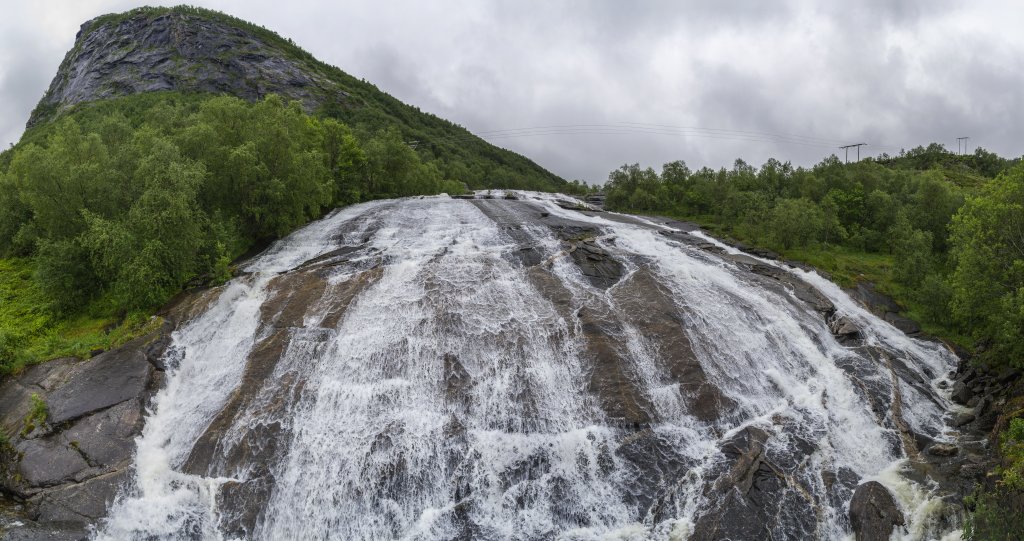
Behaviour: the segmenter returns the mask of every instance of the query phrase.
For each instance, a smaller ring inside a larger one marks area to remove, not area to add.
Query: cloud
[[[822,3],[809,0],[693,2],[651,0],[638,2],[568,0],[547,2],[450,0],[445,2],[311,1],[284,10],[276,0],[212,0],[195,2],[266,26],[292,39],[323,60],[370,81],[404,101],[458,123],[534,160],[564,177],[602,182],[610,170],[633,161],[658,168],[664,162],[684,158],[693,168],[729,166],[737,156],[758,165],[772,156],[806,166],[818,162],[842,142],[868,142],[870,152],[893,151],[935,141],[955,147],[955,136],[970,135],[971,141],[1008,156],[1021,155],[1024,126],[1018,122],[1024,84],[1024,36],[1014,25],[1024,14],[1022,4],[984,0],[975,2],[873,0],[854,4]],[[81,21],[104,12],[119,11],[144,2],[90,0],[73,4],[25,3],[8,11],[0,30],[0,137],[17,138],[32,107],[45,90]],[[684,135],[657,128],[627,129],[589,128],[510,132],[514,128],[574,125],[616,125],[620,122],[733,130]]]

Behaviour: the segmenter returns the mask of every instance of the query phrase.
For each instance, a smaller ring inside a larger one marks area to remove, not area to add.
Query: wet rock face
[[[930,376],[914,371],[913,359],[889,355],[869,339],[876,337],[873,320],[845,318],[823,292],[784,268],[726,250],[695,235],[617,229],[618,224],[647,227],[625,215],[602,214],[599,220],[572,219],[552,206],[498,196],[492,199],[438,200],[444,215],[435,222],[408,219],[439,210],[394,201],[395,211],[367,211],[324,231],[320,256],[306,236],[290,270],[254,271],[233,285],[261,284],[251,321],[252,345],[223,356],[237,363],[238,383],[223,389],[221,406],[200,422],[174,471],[219,482],[192,507],[217,506],[204,526],[233,538],[270,538],[285,518],[290,529],[367,524],[375,530],[352,530],[351,538],[402,537],[428,501],[445,515],[423,538],[454,539],[503,538],[508,530],[530,539],[549,539],[571,530],[631,524],[663,525],[689,512],[690,539],[840,538],[855,532],[859,539],[881,539],[908,520],[883,486],[866,482],[833,446],[832,461],[820,462],[823,440],[838,444],[828,409],[849,404],[868,435],[877,423],[893,438],[872,440],[882,453],[973,467],[977,450],[927,434],[910,434],[900,413],[901,393],[928,395]],[[125,459],[142,424],[142,407],[163,371],[151,348],[105,354],[120,370],[63,358],[23,373],[17,386],[0,388],[0,417],[9,433],[22,425],[32,389],[54,398],[50,410],[62,420],[15,442],[30,451],[18,465],[34,524],[95,523],[120,485],[132,476]],[[208,292],[168,309],[180,322],[237,305]],[[788,316],[802,325],[765,349],[755,347]],[[965,373],[955,380],[975,398],[996,380]],[[414,240],[415,256],[388,248],[409,231],[428,232]],[[718,371],[731,352],[749,346],[750,362]],[[777,312],[748,301],[763,291],[780,307]],[[696,271],[729,273],[726,286],[707,281]],[[686,258],[661,258],[658,250],[684,250]],[[549,521],[533,532],[521,516]],[[431,244],[449,226],[464,232]],[[172,516],[155,500],[152,519]],[[395,338],[386,348],[376,345],[374,333]],[[833,362],[820,372],[806,368],[810,361]],[[761,310],[774,317],[747,321],[743,317]],[[330,447],[310,446],[308,435],[320,436]],[[783,350],[809,335],[805,350]],[[980,418],[988,404],[976,401],[973,413]],[[817,359],[839,347],[845,346],[837,358]],[[844,376],[853,384],[849,394],[840,393]],[[922,468],[921,483],[937,475]],[[147,421],[161,427],[160,411]],[[402,317],[410,326],[388,326]]]
[[[166,323],[159,331],[87,360],[63,358],[36,365],[0,385],[0,424],[10,440],[10,447],[4,454],[2,485],[4,491],[23,502],[26,515],[23,528],[7,532],[9,539],[53,538],[80,538],[83,527],[104,516],[117,491],[128,480],[135,439],[142,431],[144,405],[162,380],[162,370],[154,364],[162,354],[171,325]],[[46,405],[45,420],[31,413],[37,399]]]
[[[108,22],[96,27],[93,21],[84,24],[74,49],[68,54],[37,111],[55,107],[61,108],[84,102],[145,92],[165,90],[224,93],[252,101],[273,93],[300,101],[308,111],[327,100],[344,101],[345,95],[320,76],[302,65],[277,47],[240,28],[196,15],[169,13],[153,18],[142,13],[116,23]],[[35,116],[28,121],[30,127],[40,120]]]
[[[849,516],[857,541],[884,541],[889,539],[894,529],[905,524],[905,519],[890,492],[882,485],[876,481],[871,481],[858,486],[850,505]]]

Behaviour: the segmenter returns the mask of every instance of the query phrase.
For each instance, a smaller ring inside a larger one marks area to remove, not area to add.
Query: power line
[[[845,162],[848,163],[848,152],[850,148],[857,148],[857,160],[859,163],[860,157],[860,147],[866,145],[866,143],[858,143],[854,144],[846,145],[838,147],[845,150]]]
[[[958,147],[958,155],[961,155],[961,142],[963,142],[963,150],[962,154],[966,154],[966,141],[970,138],[968,137],[957,137]]]
[[[646,134],[689,137],[735,141],[764,142],[790,144],[827,148],[831,148],[837,140],[797,135],[715,128],[703,128],[634,123],[622,123],[620,124],[582,124],[543,126],[482,131],[477,133],[443,138],[448,141],[453,142],[472,140],[479,138],[488,140],[555,135],[619,135]],[[416,146],[423,141],[409,141],[409,145]]]

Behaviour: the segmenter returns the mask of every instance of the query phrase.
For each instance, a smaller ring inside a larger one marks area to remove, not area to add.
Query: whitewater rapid
[[[685,539],[702,529],[701,519],[722,505],[724,493],[714,487],[731,463],[722,446],[755,429],[768,435],[762,456],[779,474],[766,491],[778,497],[765,533],[785,537],[849,538],[847,514],[850,488],[860,481],[879,480],[893,492],[909,523],[896,534],[905,540],[942,537],[941,494],[901,473],[909,458],[899,426],[940,442],[949,437],[944,419],[949,404],[935,386],[955,365],[955,357],[938,344],[909,338],[859,306],[835,285],[812,272],[786,269],[813,286],[862,330],[862,346],[839,344],[821,316],[783,287],[770,287],[739,265],[663,235],[664,225],[566,209],[561,196],[524,192],[494,192],[486,201],[433,197],[371,202],[344,208],[297,231],[245,265],[243,274],[198,300],[194,318],[180,322],[167,355],[168,384],[158,393],[137,446],[134,476],[94,535],[98,539]],[[598,232],[583,239],[622,266],[620,281],[606,289],[593,285],[566,251],[580,243],[544,224],[543,217],[563,219]],[[643,423],[609,410],[607,390],[595,391],[595,371],[608,369],[594,360],[595,327],[608,336],[619,392],[640,397]],[[718,402],[711,414],[693,409],[698,392],[674,375],[682,354],[667,348],[684,340],[697,372]],[[674,338],[646,329],[647,314],[635,306],[649,296],[665,300]],[[865,392],[898,409],[900,418],[870,408]],[[527,248],[538,254],[536,262],[521,258]],[[836,476],[850,478],[840,492]]]

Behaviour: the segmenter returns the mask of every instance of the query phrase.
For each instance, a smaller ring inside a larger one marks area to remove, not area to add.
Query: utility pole
[[[963,142],[963,150],[962,154],[966,154],[966,141],[970,138],[968,137],[959,137],[957,138],[958,144],[958,154],[961,154],[960,148],[961,146],[961,142]]]
[[[849,148],[856,148],[857,152],[857,161],[859,162],[860,157],[859,152],[860,147],[866,145],[866,143],[858,143],[854,144],[842,146],[838,147],[845,150],[845,162],[848,163],[848,152]]]

